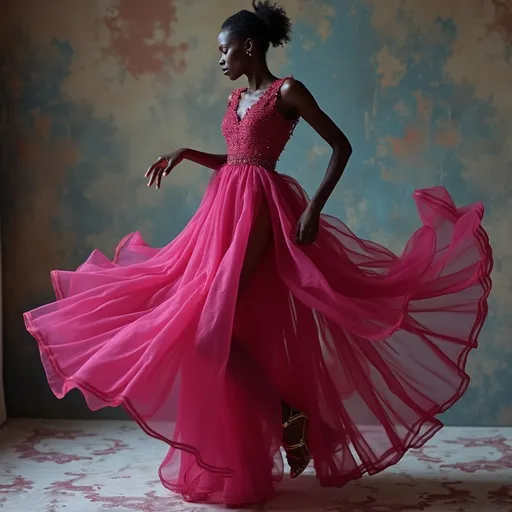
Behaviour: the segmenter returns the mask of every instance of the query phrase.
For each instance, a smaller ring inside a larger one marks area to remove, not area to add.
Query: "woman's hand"
[[[162,178],[166,176],[179,164],[184,160],[185,149],[180,149],[170,153],[159,157],[148,169],[145,174],[145,177],[150,179],[147,185],[149,188],[156,182],[156,189],[160,189]]]
[[[320,211],[314,207],[310,205],[301,216],[297,224],[295,237],[298,244],[303,245],[310,245],[314,243],[318,234],[320,223]]]

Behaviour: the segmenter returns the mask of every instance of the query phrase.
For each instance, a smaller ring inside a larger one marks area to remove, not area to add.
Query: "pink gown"
[[[236,113],[242,90],[234,91],[221,127],[228,147],[228,163],[215,171],[198,211],[179,236],[162,249],[147,246],[137,231],[120,241],[113,262],[97,250],[75,271],[52,271],[51,279],[58,300],[24,314],[26,327],[37,341],[49,384],[57,398],[78,387],[92,410],[123,405],[147,434],[165,442],[169,448],[158,472],[163,485],[191,501],[207,501],[231,505],[261,502],[271,498],[283,473],[280,399],[309,415],[308,437],[317,478],[322,486],[340,486],[365,474],[375,474],[396,463],[409,448],[419,448],[443,426],[437,417],[462,396],[470,380],[464,369],[469,351],[477,346],[477,338],[486,317],[493,255],[482,224],[483,206],[479,203],[457,209],[444,187],[417,190],[414,195],[421,223],[399,256],[376,243],[358,238],[340,220],[323,214],[316,244],[299,247],[292,236],[297,222],[309,198],[295,180],[274,171],[275,165],[297,122],[282,118],[275,103],[283,80],[276,81],[240,121]],[[251,227],[263,201],[268,205],[274,238],[248,288],[237,304],[237,288]]]

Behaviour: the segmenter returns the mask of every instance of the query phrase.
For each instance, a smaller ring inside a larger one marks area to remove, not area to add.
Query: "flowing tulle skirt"
[[[374,242],[358,239],[340,220],[324,215],[315,245],[298,247],[292,238],[296,223],[308,200],[297,181],[257,166],[225,166],[215,172],[198,212],[177,238],[160,250],[147,246],[138,232],[127,236],[119,245],[113,262],[96,250],[76,272],[54,271],[51,278],[58,300],[25,314],[26,326],[38,342],[49,384],[59,399],[75,387],[81,390],[91,409],[122,405],[147,433],[170,445],[159,471],[162,484],[188,499],[233,504],[261,502],[271,497],[284,469],[281,454],[281,399],[309,414],[308,437],[317,477],[323,486],[339,486],[366,473],[374,474],[397,462],[408,448],[418,448],[443,426],[436,416],[452,405],[466,390],[469,379],[464,370],[469,350],[477,346],[477,337],[486,317],[492,259],[488,238],[481,225],[484,210],[481,204],[456,209],[447,191],[441,187],[417,191],[414,195],[422,225],[411,237],[400,257]],[[250,285],[237,304],[239,277],[252,224],[263,202],[268,206],[272,222],[273,240]]]

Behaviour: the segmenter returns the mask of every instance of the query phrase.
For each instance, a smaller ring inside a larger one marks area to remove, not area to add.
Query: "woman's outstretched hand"
[[[145,177],[149,179],[147,186],[150,187],[154,184],[156,184],[156,189],[160,189],[162,178],[166,176],[179,164],[184,160],[185,149],[180,149],[170,153],[159,157],[148,169],[145,174]]]

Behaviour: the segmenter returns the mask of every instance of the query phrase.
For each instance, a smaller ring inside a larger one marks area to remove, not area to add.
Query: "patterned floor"
[[[160,485],[155,472],[166,446],[145,436],[134,423],[115,421],[59,421],[13,420],[0,430],[0,507],[1,511],[32,512],[99,512],[122,511],[159,512],[201,512],[224,509],[217,507],[185,503]],[[411,452],[396,466],[376,476],[364,478],[341,489],[323,489],[318,486],[312,470],[296,481],[284,480],[275,499],[258,509],[262,511],[317,512],[399,512],[417,511],[442,512],[512,512],[512,429],[445,428],[422,450]]]

